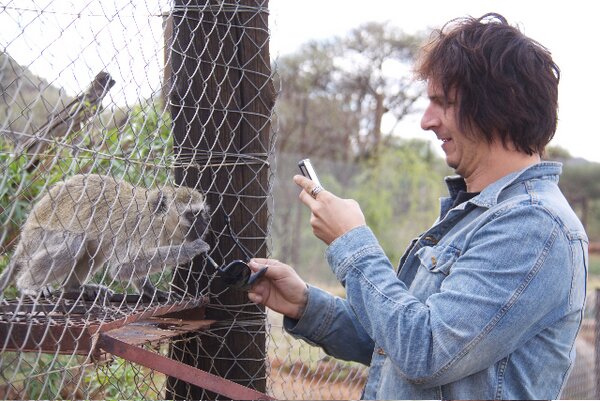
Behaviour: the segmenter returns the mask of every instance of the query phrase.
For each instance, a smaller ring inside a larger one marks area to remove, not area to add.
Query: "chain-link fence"
[[[600,350],[600,338],[597,334],[597,328],[596,323],[600,318],[599,310],[597,302],[599,291],[596,289],[591,289],[588,294],[584,320],[575,344],[576,348],[577,356],[575,364],[562,394],[562,399],[597,399],[598,395],[600,372],[599,368],[595,364],[596,356]]]
[[[7,0],[0,3],[0,163],[1,285],[0,306],[0,397],[7,399],[177,399],[232,398],[261,398],[264,394],[243,392],[253,389],[281,399],[358,399],[368,371],[363,365],[331,359],[319,349],[289,337],[282,328],[281,316],[249,303],[243,290],[237,289],[249,279],[243,262],[250,256],[283,255],[296,265],[303,276],[313,282],[326,269],[319,243],[297,228],[308,223],[295,189],[289,181],[300,155],[278,155],[278,176],[273,180],[274,142],[271,116],[275,97],[270,66],[267,0],[180,0],[108,1]],[[592,307],[578,339],[578,361],[564,394],[565,398],[596,398],[594,311]],[[354,165],[324,167],[346,177],[358,173]],[[271,245],[268,234],[269,219],[276,228]],[[425,213],[411,220],[432,221]],[[395,242],[404,235],[394,226]],[[325,280],[334,293],[342,290]]]
[[[249,303],[242,287],[252,279],[246,261],[253,256],[266,256],[272,146],[271,115],[275,97],[270,67],[267,1],[106,1],[5,1],[0,6],[1,153],[2,181],[0,189],[2,262],[0,309],[0,397],[22,399],[83,398],[162,398],[195,399],[214,398],[216,393],[232,398],[259,398],[266,389],[267,370],[265,309]]]

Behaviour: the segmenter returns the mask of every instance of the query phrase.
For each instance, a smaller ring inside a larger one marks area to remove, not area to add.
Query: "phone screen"
[[[318,185],[321,186],[321,184],[315,171],[310,160],[311,159],[304,159],[299,162],[298,165],[300,169],[302,174],[313,181]]]

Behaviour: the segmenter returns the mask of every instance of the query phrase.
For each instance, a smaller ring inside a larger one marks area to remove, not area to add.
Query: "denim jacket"
[[[368,226],[357,227],[335,240],[326,251],[328,262],[339,281],[345,286],[347,297],[343,300],[310,285],[307,307],[299,320],[285,318],[284,327],[293,335],[320,346],[329,354],[337,358],[361,362],[371,367],[362,398],[369,399],[558,399],[574,363],[575,339],[581,324],[585,296],[588,239],[582,226],[557,186],[561,165],[553,162],[542,162],[500,179],[466,202],[452,208],[453,199],[465,183],[461,178],[446,178],[451,197],[441,199],[441,215],[433,226],[410,244],[396,273]]]

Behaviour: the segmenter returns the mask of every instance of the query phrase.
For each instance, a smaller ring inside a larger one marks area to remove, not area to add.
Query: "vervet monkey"
[[[51,285],[60,285],[66,293],[81,293],[83,288],[85,298],[95,298],[102,291],[111,291],[103,286],[86,284],[103,266],[108,265],[110,276],[124,285],[133,284],[139,293],[148,298],[164,301],[168,298],[168,293],[156,289],[149,280],[149,274],[161,271],[166,266],[173,266],[190,262],[193,257],[211,249],[202,239],[208,224],[208,215],[204,197],[200,192],[186,187],[168,187],[151,190],[136,188],[126,182],[99,175],[77,175],[52,187],[34,207],[24,224],[19,242],[8,266],[0,278],[0,293],[16,279],[16,286],[22,294],[34,296],[45,290]]]

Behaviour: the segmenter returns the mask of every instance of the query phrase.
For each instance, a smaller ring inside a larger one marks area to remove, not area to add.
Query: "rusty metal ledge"
[[[140,337],[134,343],[141,344],[150,341],[158,341],[190,331],[200,330],[207,327],[209,323],[199,320],[204,318],[204,306],[208,303],[208,298],[197,298],[172,304],[158,305],[117,302],[102,306],[80,301],[54,303],[47,301],[25,302],[19,299],[12,302],[4,301],[0,306],[0,352],[35,352],[86,355],[96,355],[97,350],[94,343],[99,333],[114,330],[136,323]],[[155,330],[151,336],[145,337],[153,325]],[[127,330],[130,341],[134,333]],[[147,327],[147,331],[142,331],[141,326]]]
[[[194,332],[206,330],[215,321],[211,320],[188,320],[160,317],[153,317],[145,319],[119,327],[109,331],[103,332],[116,339],[132,345],[142,345],[148,343],[155,343],[190,332]]]

